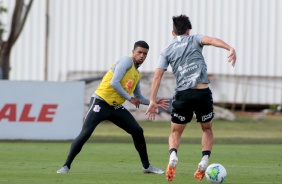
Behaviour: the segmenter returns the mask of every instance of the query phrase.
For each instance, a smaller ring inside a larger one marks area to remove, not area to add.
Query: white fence
[[[23,31],[15,45],[12,51],[11,69],[11,80],[45,80],[44,67],[47,67],[47,81],[64,81],[69,80],[70,73],[105,72],[112,63],[122,56],[131,54],[133,43],[137,40],[144,39],[150,44],[150,50],[147,60],[140,69],[143,72],[154,72],[160,51],[171,41],[172,15],[186,14],[190,17],[193,25],[192,34],[200,33],[220,38],[236,48],[238,56],[238,61],[234,69],[227,62],[228,52],[217,48],[205,47],[204,54],[208,67],[208,74],[222,76],[233,76],[235,80],[229,81],[235,85],[238,77],[249,76],[259,81],[264,77],[266,81],[275,77],[277,84],[282,82],[282,36],[278,30],[282,30],[282,1],[278,0],[198,0],[94,0],[35,0]],[[281,103],[282,92],[272,88],[272,83],[266,91],[265,84],[260,88],[254,87],[259,93],[252,93],[251,98],[258,99],[257,103],[262,103],[261,91],[265,91],[264,96],[271,96],[275,93],[278,97],[275,101],[271,100],[266,103]],[[8,35],[13,6],[15,1],[9,0],[3,0],[3,5],[9,9],[8,14],[2,14],[0,18],[7,27],[7,31],[4,36]],[[233,93],[234,88],[223,83],[217,84],[222,91],[218,92],[228,94]],[[245,89],[239,92],[238,96],[245,96]],[[247,103],[254,103],[249,98],[245,98]],[[44,48],[48,40],[48,49]],[[45,9],[49,4],[49,12]]]

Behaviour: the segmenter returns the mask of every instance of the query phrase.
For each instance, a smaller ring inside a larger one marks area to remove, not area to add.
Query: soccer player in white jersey
[[[206,45],[210,45],[228,50],[229,52],[228,60],[234,68],[236,60],[236,53],[233,47],[230,46],[222,40],[199,34],[194,35],[190,35],[190,31],[192,26],[188,16],[184,15],[172,16],[173,24],[173,29],[172,33],[174,38],[170,44],[161,52],[159,60],[152,83],[151,90],[150,103],[147,110],[148,118],[150,120],[154,120],[157,109],[156,98],[162,77],[169,64],[176,79],[176,84],[175,93],[172,102],[171,125],[171,132],[169,138],[169,150],[170,156],[168,165],[166,171],[166,179],[171,182],[175,176],[176,166],[178,162],[177,151],[180,145],[181,136],[186,126],[192,119],[194,113],[196,114],[196,118],[200,125],[202,130],[202,156],[197,169],[194,175],[195,179],[202,180],[206,169],[213,145],[214,140],[212,126],[212,120],[214,116],[213,107],[213,102],[212,93],[208,86],[209,82],[205,60],[202,54],[203,47]]]

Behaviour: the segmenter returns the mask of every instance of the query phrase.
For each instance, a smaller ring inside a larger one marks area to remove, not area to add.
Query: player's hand
[[[139,108],[140,103],[139,99],[135,97],[130,97],[132,98],[128,101],[131,103],[137,107],[135,108]]]
[[[170,104],[170,100],[165,100],[162,98],[161,98],[156,101],[156,102],[159,108],[160,107],[164,109],[167,110]]]
[[[236,52],[234,48],[231,48],[230,51],[230,53],[228,57],[228,62],[231,62],[231,64],[234,68],[236,61]]]
[[[150,103],[146,112],[145,115],[148,115],[148,119],[151,120],[155,120],[155,114],[159,112],[158,109],[158,104],[155,102],[150,102]]]

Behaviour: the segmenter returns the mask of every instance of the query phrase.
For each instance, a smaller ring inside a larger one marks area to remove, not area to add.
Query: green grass
[[[254,144],[282,144],[282,117],[266,117],[260,121],[256,121],[249,117],[237,117],[236,121],[214,120],[213,125],[215,140],[215,144]],[[150,143],[167,143],[167,139],[170,132],[170,122],[143,121],[139,123],[143,128],[146,136],[146,140]],[[122,130],[117,127],[113,124],[109,122],[102,122],[97,128],[94,133],[94,136],[90,140],[106,142],[118,141],[121,142],[128,142],[132,139]],[[200,143],[201,139],[201,132],[200,125],[193,120],[192,122],[188,124],[182,136],[182,143]]]
[[[137,154],[132,144],[122,143],[87,143],[82,151],[77,157],[73,163],[71,171],[67,174],[56,174],[55,171],[61,167],[65,159],[71,142],[63,142],[59,143],[53,142],[0,142],[1,151],[0,164],[0,183],[3,184],[65,184],[81,184],[85,183],[110,184],[155,184],[168,183],[163,175],[143,174],[141,171],[141,165]],[[210,163],[217,162],[223,164],[227,170],[227,180],[223,183],[230,184],[268,184],[281,183],[282,177],[282,145],[270,145],[254,144],[250,145],[236,144],[230,145],[220,144],[214,146],[211,158]],[[193,177],[194,172],[200,159],[200,145],[196,144],[182,144],[178,154],[179,160],[176,177],[173,183],[178,184],[186,183],[193,184],[200,184]],[[165,169],[168,161],[167,144],[148,144],[148,150],[151,163],[158,167]],[[208,183],[205,179],[201,183]]]
[[[133,146],[131,137],[111,123],[103,122],[97,128],[93,135],[85,145],[82,151],[76,158],[73,163],[70,173],[64,175],[56,174],[56,170],[60,168],[64,162],[68,153],[71,142],[69,141],[62,142],[30,141],[0,141],[0,184],[82,184],[86,183],[105,184],[157,184],[168,183],[163,175],[143,174],[141,171],[141,164],[137,153]],[[248,117],[239,117],[236,121],[232,122],[221,120],[215,120],[214,125],[215,143],[210,160],[210,163],[218,162],[224,165],[227,170],[227,180],[223,183],[230,184],[270,184],[281,183],[282,179],[282,122],[281,117],[267,117],[260,121],[255,121]],[[173,183],[178,184],[187,183],[191,184],[208,183],[205,179],[200,183],[193,178],[193,174],[201,157],[201,147],[200,143],[201,133],[200,127],[197,123],[193,122],[185,129],[178,154],[179,160],[176,177]],[[168,159],[168,149],[167,140],[170,130],[170,122],[139,122],[144,130],[147,142],[149,156],[151,163],[157,167],[164,169],[166,168]]]

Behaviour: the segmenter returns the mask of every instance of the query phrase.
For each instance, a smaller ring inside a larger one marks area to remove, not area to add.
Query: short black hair
[[[188,29],[192,29],[192,26],[188,16],[184,15],[180,15],[178,16],[174,16],[172,17],[173,23],[173,30],[175,34],[180,35],[184,35],[187,30]]]
[[[140,47],[144,48],[149,49],[149,46],[145,41],[141,40],[136,42],[135,42],[133,50],[134,49],[138,48],[136,47]]]

